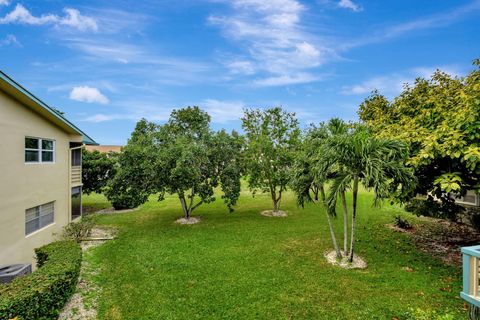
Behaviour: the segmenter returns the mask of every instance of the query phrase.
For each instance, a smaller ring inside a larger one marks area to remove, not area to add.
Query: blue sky
[[[143,117],[156,122],[166,121],[172,109],[196,104],[211,114],[214,128],[240,129],[240,118],[244,107],[266,107],[279,105],[296,113],[302,125],[327,120],[333,116],[355,121],[358,105],[375,88],[389,97],[397,95],[405,82],[411,82],[418,76],[428,77],[437,67],[459,77],[469,72],[472,60],[480,57],[480,1],[444,0],[440,1],[292,0],[215,0],[111,1],[28,1],[0,0],[0,68],[47,103],[65,112],[68,118],[102,144],[124,144],[138,119]]]

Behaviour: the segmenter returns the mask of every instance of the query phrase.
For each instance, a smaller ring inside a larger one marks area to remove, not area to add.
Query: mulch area
[[[401,229],[392,225],[388,225],[389,228],[399,232],[403,232],[411,234],[415,242],[419,249],[430,254],[435,257],[440,258],[445,264],[458,266],[462,265],[461,247],[480,244],[480,233],[468,225],[439,219],[422,217],[422,223],[414,225],[412,229]]]

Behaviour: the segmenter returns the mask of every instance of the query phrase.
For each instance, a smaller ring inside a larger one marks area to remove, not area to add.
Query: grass
[[[160,203],[153,199],[134,212],[100,216],[100,223],[117,227],[119,231],[118,238],[94,249],[87,258],[101,269],[96,279],[103,290],[99,303],[99,319],[396,319],[403,319],[406,311],[419,308],[443,314],[450,313],[456,319],[466,318],[462,301],[458,296],[461,289],[461,274],[458,268],[447,266],[416,249],[408,235],[394,232],[384,226],[400,214],[414,222],[418,221],[398,207],[387,205],[381,208],[371,208],[372,195],[365,192],[361,193],[359,207],[357,253],[366,259],[369,265],[366,270],[345,270],[329,265],[323,257],[324,252],[332,247],[324,214],[319,207],[311,205],[303,209],[297,207],[292,194],[286,193],[282,208],[291,214],[286,218],[269,218],[261,216],[259,212],[272,206],[267,195],[257,195],[254,199],[245,191],[234,213],[229,214],[221,201],[201,206],[194,215],[202,217],[202,223],[190,226],[177,225],[172,222],[182,214],[177,197],[169,197]],[[93,204],[99,208],[110,206],[101,195],[84,196],[84,204],[88,206]],[[338,218],[335,222],[339,234],[342,221]]]

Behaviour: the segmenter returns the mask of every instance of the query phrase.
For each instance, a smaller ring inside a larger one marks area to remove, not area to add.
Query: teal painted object
[[[83,138],[83,142],[87,145],[98,145],[98,143],[96,142],[57,111],[35,96],[22,86],[2,71],[0,69],[0,79],[4,81],[14,88],[19,91],[47,111],[53,115],[62,122],[72,129],[80,134]]]
[[[463,264],[463,289],[460,294],[461,298],[465,300],[473,306],[480,307],[480,293],[478,289],[479,284],[478,281],[478,267],[480,263],[477,264],[477,270],[472,270],[471,269],[472,259],[480,259],[480,244],[475,246],[464,247],[461,249]],[[476,279],[471,279],[472,271],[474,271]]]

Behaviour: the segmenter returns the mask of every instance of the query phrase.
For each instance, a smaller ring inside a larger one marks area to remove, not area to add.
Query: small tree
[[[110,153],[102,153],[96,150],[91,152],[87,150],[83,150],[82,155],[82,171],[83,193],[89,194],[93,192],[102,193],[108,182],[115,177],[118,154],[112,152]]]
[[[156,129],[156,125],[148,122],[142,118],[137,124],[126,146],[122,148],[122,152],[118,156],[118,163],[116,173],[113,179],[110,180],[105,190],[105,194],[107,198],[112,204],[115,209],[129,209],[134,208],[146,202],[149,196],[154,190],[152,182],[154,178],[154,173],[152,170],[153,157],[154,151],[152,143],[152,136]]]
[[[224,131],[214,132],[209,128],[210,118],[208,114],[197,107],[190,107],[173,111],[168,122],[163,125],[156,125],[145,120],[140,121],[124,151],[126,155],[120,159],[121,168],[126,167],[124,170],[120,169],[117,181],[128,185],[124,190],[127,195],[132,193],[139,195],[141,200],[146,200],[145,195],[158,194],[159,200],[163,200],[166,194],[176,194],[180,201],[185,218],[189,220],[193,211],[201,205],[215,200],[214,192],[216,187],[220,187],[223,193],[222,197],[231,212],[240,194],[240,186],[241,168],[240,164],[241,138],[236,132],[229,134]]]
[[[295,154],[300,142],[300,132],[295,114],[286,112],[277,107],[264,110],[245,110],[242,120],[242,126],[245,132],[246,145],[245,150],[245,165],[250,189],[254,192],[258,189],[265,193],[270,193],[274,212],[279,210],[282,197],[282,193],[286,190],[290,180],[292,167],[294,162]]]
[[[312,125],[307,130],[300,149],[296,154],[294,169],[292,174],[291,187],[296,194],[298,204],[303,207],[305,202],[309,202],[320,203],[325,212],[332,240],[333,246],[339,259],[343,258],[339,248],[332,222],[332,218],[336,217],[335,210],[330,210],[326,204],[325,186],[324,185],[328,178],[332,178],[336,173],[333,166],[330,172],[317,170],[318,166],[318,154],[330,137],[344,135],[349,132],[349,127],[343,120],[334,118],[330,120],[327,124],[321,122],[319,126]],[[346,201],[345,190],[341,194],[343,211],[344,225],[344,254],[347,255],[348,237],[348,213]]]
[[[351,188],[352,192],[352,217],[348,261],[353,262],[354,248],[356,238],[357,206],[359,185],[362,184],[365,188],[373,190],[375,195],[374,205],[378,205],[382,199],[399,194],[409,193],[414,186],[413,170],[407,167],[408,149],[406,144],[397,140],[376,138],[372,137],[365,127],[360,126],[351,134],[341,135],[331,137],[320,151],[318,159],[318,169],[325,174],[334,170],[338,170],[332,180],[327,198],[327,205],[331,210],[335,210],[337,198],[342,197],[346,189]]]

